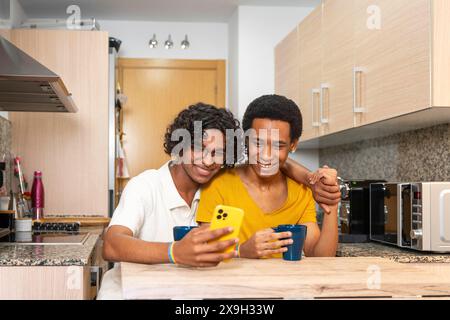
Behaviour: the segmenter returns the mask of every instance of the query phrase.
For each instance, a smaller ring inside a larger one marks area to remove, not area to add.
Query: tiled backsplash
[[[383,179],[389,181],[450,181],[450,123],[433,127],[355,143],[323,149],[319,151],[320,166],[326,165],[336,168],[343,179]]]
[[[0,117],[0,161],[5,153],[9,154],[11,150],[11,123],[6,119],[1,116]],[[7,190],[10,190],[10,177],[9,166],[7,166],[6,179],[6,186]]]

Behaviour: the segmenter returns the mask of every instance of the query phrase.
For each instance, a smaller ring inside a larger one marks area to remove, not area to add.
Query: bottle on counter
[[[44,188],[42,180],[42,172],[40,171],[35,171],[34,174],[34,178],[32,186],[31,194],[32,206],[33,220],[42,220],[44,217]]]

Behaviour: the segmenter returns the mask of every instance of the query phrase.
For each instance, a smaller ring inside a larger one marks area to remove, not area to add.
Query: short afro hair
[[[290,137],[292,141],[300,138],[302,133],[302,116],[299,108],[295,102],[283,96],[277,95],[264,95],[251,102],[246,111],[243,118],[243,130],[245,131],[249,130],[252,126],[254,119],[266,119],[277,120],[287,122],[290,124]]]
[[[173,122],[167,127],[164,139],[164,150],[166,154],[171,155],[173,148],[181,141],[172,141],[172,133],[178,129],[185,129],[190,133],[192,147],[194,143],[194,124],[197,120],[202,122],[202,130],[215,129],[220,130],[226,137],[226,130],[230,129],[235,131],[241,128],[238,120],[234,118],[233,114],[228,110],[211,105],[199,102],[199,103],[190,106],[179,113]],[[236,149],[233,155],[237,158]]]

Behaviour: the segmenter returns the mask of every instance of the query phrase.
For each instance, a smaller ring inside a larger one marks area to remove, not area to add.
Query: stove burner
[[[78,231],[80,227],[80,223],[77,222],[73,223],[50,223],[46,222],[46,223],[35,222],[33,225],[33,230],[36,231],[67,231],[69,232]]]

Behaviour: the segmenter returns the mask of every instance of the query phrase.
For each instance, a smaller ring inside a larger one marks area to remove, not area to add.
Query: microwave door
[[[394,245],[398,245],[398,219],[397,214],[398,210],[397,205],[397,185],[391,184],[371,184],[370,189],[370,204],[371,208],[370,215],[371,222],[370,227],[370,235],[371,240],[377,241]]]
[[[370,187],[370,239],[374,241],[384,242],[385,209],[384,202],[384,196],[385,184],[371,184]]]
[[[398,231],[399,227],[398,206],[398,192],[396,184],[387,184],[384,195],[385,217],[385,223],[384,230],[385,228],[384,236],[385,242],[395,245],[398,245]]]
[[[412,244],[411,238],[412,222],[412,203],[413,199],[412,194],[412,188],[411,184],[399,184],[398,188],[399,196],[399,206],[398,211],[399,215],[399,219],[398,223],[399,227],[399,246],[404,247],[411,248]]]

